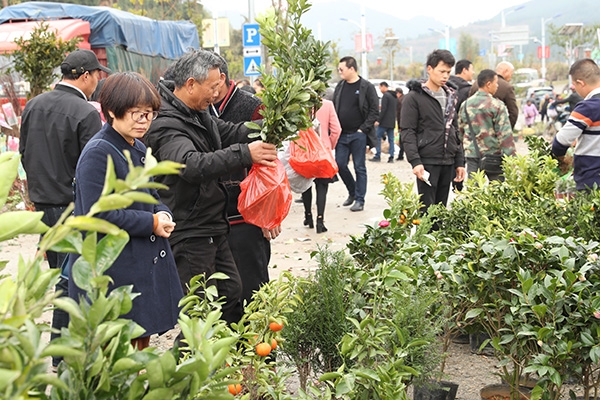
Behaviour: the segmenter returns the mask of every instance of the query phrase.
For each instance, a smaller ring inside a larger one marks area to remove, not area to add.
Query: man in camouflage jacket
[[[492,154],[512,156],[516,151],[508,113],[505,103],[493,97],[498,87],[498,76],[496,72],[487,69],[480,72],[477,81],[479,88],[477,92],[463,103],[459,112],[459,127],[463,140],[464,152],[467,163],[467,171],[469,176],[481,168],[481,160],[478,155],[472,140],[474,134],[481,155]],[[485,171],[489,180],[503,180],[502,174]],[[467,113],[474,133],[471,133],[466,113]]]

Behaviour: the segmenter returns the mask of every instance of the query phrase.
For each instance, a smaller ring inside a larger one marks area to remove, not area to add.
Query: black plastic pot
[[[453,400],[456,398],[457,390],[459,385],[453,382],[441,381],[439,382],[431,380],[427,384],[421,385],[415,385],[413,394],[414,400]]]
[[[494,350],[489,341],[484,348],[480,350],[481,345],[486,341],[490,339],[490,337],[487,333],[481,332],[476,332],[478,333],[473,333],[469,335],[470,349],[472,353],[482,355],[488,355],[490,356],[494,355]]]
[[[503,399],[510,400],[511,390],[510,386],[507,384],[497,384],[486,386],[480,390],[480,396],[482,400],[499,400]],[[519,389],[520,395],[520,400],[529,400],[531,395],[531,391],[522,387]]]

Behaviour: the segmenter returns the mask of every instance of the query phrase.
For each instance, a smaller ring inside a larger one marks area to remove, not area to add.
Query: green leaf
[[[114,168],[114,164],[111,156],[108,155],[105,178],[103,189],[101,196],[105,196],[112,192],[114,189],[116,178],[116,174]]]
[[[465,316],[465,320],[468,320],[475,317],[479,316],[483,311],[483,309],[482,309],[476,308],[478,309],[469,310]]]
[[[20,157],[19,153],[12,152],[0,153],[0,171],[3,171],[0,175],[0,209],[4,206],[7,200],[11,188],[17,176]]]
[[[147,203],[152,204],[158,204],[159,202],[156,198],[148,193],[143,192],[139,191],[132,191],[124,194],[122,195],[134,201],[135,202]]]
[[[69,226],[69,227],[83,231],[89,231],[103,233],[105,234],[118,235],[120,230],[117,226],[103,219],[98,218],[94,217],[84,216],[76,216],[74,217],[69,217],[65,222],[65,226]]]
[[[100,197],[98,200],[91,208],[89,212],[90,215],[94,215],[98,213],[113,210],[126,208],[130,206],[134,201],[120,194],[109,194],[111,195]]]
[[[0,390],[4,391],[5,388],[17,379],[20,375],[21,371],[5,369],[4,368],[0,368]]]
[[[43,216],[43,212],[19,211],[12,212],[7,212],[0,214],[0,227],[3,227],[0,231],[0,242],[13,238],[20,234],[41,234],[46,232],[49,228],[40,220]]]

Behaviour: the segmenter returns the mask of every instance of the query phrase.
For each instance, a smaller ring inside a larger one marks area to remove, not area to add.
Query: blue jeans
[[[394,128],[385,128],[381,126],[377,126],[377,137],[378,139],[375,158],[381,158],[381,141],[384,136],[386,136],[389,144],[389,158],[393,160],[394,154]]]
[[[352,133],[342,133],[339,138],[336,148],[336,159],[339,169],[339,174],[347,189],[350,196],[354,196],[357,203],[364,204],[367,185],[367,172],[365,163],[367,138],[366,134],[362,132],[356,132]],[[350,154],[351,153],[356,177],[356,181],[348,167]]]

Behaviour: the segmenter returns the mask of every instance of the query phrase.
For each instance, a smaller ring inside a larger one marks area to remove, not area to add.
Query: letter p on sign
[[[245,24],[243,27],[243,47],[256,46],[260,46],[260,42],[261,38],[259,32],[259,24]]]

